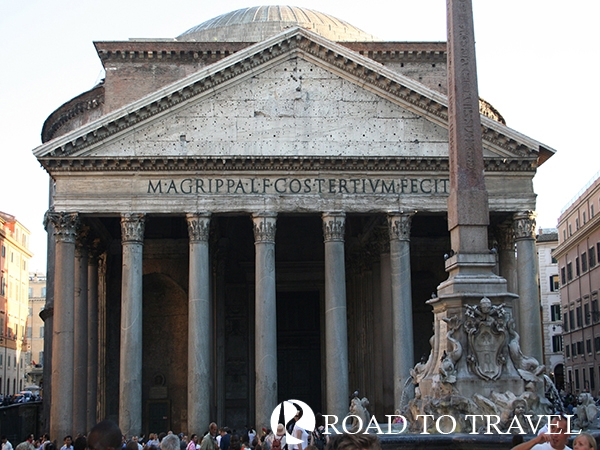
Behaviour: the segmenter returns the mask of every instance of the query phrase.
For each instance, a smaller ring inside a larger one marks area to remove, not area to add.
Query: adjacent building
[[[30,231],[13,216],[0,211],[0,244],[1,248],[0,261],[0,395],[13,395],[21,391],[27,383],[26,376],[26,364],[28,313],[29,264],[32,254],[29,249]]]
[[[566,391],[572,393],[588,392],[597,397],[600,391],[600,313],[598,296],[600,288],[600,265],[598,259],[600,252],[600,172],[584,189],[568,206],[560,216],[558,224],[558,232],[559,244],[553,253],[554,258],[558,261],[563,322],[563,344],[566,367]]]
[[[564,367],[561,302],[558,263],[551,253],[558,245],[558,231],[554,229],[540,229],[536,241],[538,260],[540,295],[540,300],[542,308],[542,318],[544,338],[544,363],[548,373],[553,379],[558,389],[564,389]]]
[[[44,323],[40,315],[45,306],[46,298],[46,273],[31,272],[29,278],[29,309],[27,333],[27,354],[26,358],[28,383],[34,385],[40,386],[43,374],[42,370],[44,361]]]
[[[384,42],[334,17],[302,8],[272,6],[243,9],[209,20],[173,39],[94,43],[107,73],[104,82],[59,107],[43,124],[43,144],[33,151],[54,182],[46,229],[54,237],[49,246],[47,305],[45,309],[44,398],[48,399],[51,436],[85,432],[99,417],[116,419],[126,435],[172,430],[202,431],[211,419],[234,428],[266,426],[277,402],[295,397],[318,411],[345,416],[350,393],[356,389],[369,398],[375,415],[394,414],[394,390],[414,364],[430,353],[433,313],[427,301],[445,279],[444,256],[452,253],[447,223],[449,183],[446,42]],[[554,150],[507,127],[501,114],[486,102],[480,101],[486,186],[489,199],[489,245],[498,248],[500,275],[507,279],[511,296],[521,287],[537,292],[536,271],[515,257],[515,244],[525,256],[535,253],[535,197],[532,178]],[[401,364],[393,346],[406,350]]]

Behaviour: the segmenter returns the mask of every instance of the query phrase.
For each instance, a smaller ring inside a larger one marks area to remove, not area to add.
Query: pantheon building
[[[164,431],[204,433],[210,421],[235,428],[267,426],[274,407],[284,399],[300,399],[317,411],[345,416],[353,390],[368,398],[374,415],[394,414],[411,366],[429,354],[433,315],[428,301],[447,277],[443,257],[452,254],[447,223],[449,180],[446,42],[384,42],[333,16],[298,7],[270,6],[238,10],[209,20],[173,39],[94,42],[107,76],[100,84],[61,105],[43,124],[42,144],[33,152],[50,177],[51,192],[46,224],[49,236],[48,302],[44,312],[46,337],[44,387],[47,427],[54,438],[86,431],[104,417],[116,420],[126,435]],[[507,279],[510,292],[534,288],[536,280],[514,254],[520,241],[523,255],[535,255],[533,176],[555,151],[511,128],[493,106],[480,99],[486,186],[489,194],[489,249],[498,256],[496,272]],[[404,349],[400,356],[391,350],[395,344]]]

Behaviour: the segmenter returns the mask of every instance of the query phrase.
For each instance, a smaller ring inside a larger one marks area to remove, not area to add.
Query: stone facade
[[[556,229],[540,229],[536,239],[536,244],[538,259],[540,294],[544,340],[544,362],[548,373],[554,377],[554,381],[558,389],[564,389],[564,369],[562,317],[562,308],[560,298],[560,287],[558,262],[552,255],[553,250],[558,246],[558,234]]]
[[[238,429],[245,424],[265,425],[275,403],[292,397],[305,401],[316,411],[344,414],[350,390],[358,389],[369,398],[375,414],[392,414],[413,362],[428,354],[433,314],[425,302],[447,276],[443,256],[450,250],[447,211],[449,173],[445,43],[334,42],[303,28],[291,28],[253,45],[227,42],[144,42],[96,43],[99,55],[108,69],[98,109],[81,110],[76,129],[65,119],[55,127],[56,117],[68,117],[68,105],[44,124],[48,141],[33,152],[54,180],[50,229],[56,232],[54,282],[54,327],[56,331],[58,302],[72,304],[73,246],[63,238],[79,222],[89,228],[88,241],[99,243],[96,264],[97,292],[86,301],[98,315],[98,417],[116,418],[127,435],[172,429],[200,432],[210,419]],[[536,209],[531,178],[553,150],[506,127],[491,105],[480,102],[485,175],[492,229],[512,222],[516,213]],[[52,415],[52,435],[72,433],[70,418]],[[53,346],[53,365],[61,359],[65,346]],[[500,267],[516,277],[514,258]],[[407,358],[392,358],[401,351]]]
[[[565,378],[566,392],[574,394],[588,392],[597,397],[600,391],[600,339],[598,335],[600,316],[598,293],[600,289],[600,265],[598,259],[600,248],[600,176],[596,176],[572,202],[565,208],[558,221],[558,237],[559,243],[553,253],[554,258],[558,261],[563,322],[563,345],[566,369]]]

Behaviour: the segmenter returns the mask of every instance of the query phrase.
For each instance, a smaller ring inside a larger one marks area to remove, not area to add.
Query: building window
[[[579,374],[579,370],[577,369],[575,369],[575,384],[576,390],[578,390],[580,389]]]
[[[571,353],[573,358],[575,358],[577,355],[576,343],[572,343],[571,346]]]
[[[560,321],[561,319],[561,305],[559,304],[554,304],[550,306],[551,317],[551,321]]]
[[[600,337],[595,337],[594,340],[594,348],[595,352],[600,352]]]
[[[587,302],[584,306],[585,323],[586,325],[590,325],[591,321],[591,315],[589,309],[589,305]]]
[[[570,262],[568,263],[567,264],[567,279],[568,281],[572,281],[573,277],[572,267],[572,263]]]
[[[595,375],[594,368],[592,367],[589,368],[590,374],[590,387],[592,391],[595,390]]]
[[[584,211],[582,215],[583,219],[583,223],[586,224],[587,222],[586,212]]]
[[[551,249],[551,263],[553,264],[557,264],[558,262],[556,258],[555,258],[553,254],[555,250],[556,249]]]
[[[570,347],[571,346],[567,345],[565,347],[565,353],[567,358],[571,357],[570,356]]]
[[[582,315],[582,311],[581,306],[580,306],[576,308],[576,324],[578,328],[582,327],[583,325]]]
[[[40,334],[39,336],[40,338],[44,338],[44,326],[41,326],[39,330],[40,330]]]
[[[571,224],[568,225],[569,237],[572,236],[572,228]]]
[[[41,292],[41,297],[45,298],[46,296],[46,287],[42,287]]]
[[[559,279],[558,275],[554,275],[550,276],[550,291],[553,292],[558,292],[560,288]]]
[[[577,355],[583,355],[584,353],[583,341],[578,341],[576,344],[576,349]]]
[[[43,365],[44,363],[44,352],[42,351],[39,352],[39,357],[38,364]]]
[[[587,256],[587,252],[583,252],[581,256],[581,260],[582,272],[586,272],[587,270],[587,263],[588,261]]]
[[[594,217],[594,206],[592,203],[590,206],[590,219]]]
[[[574,320],[575,315],[574,310],[570,310],[569,313],[569,326],[572,331],[575,327],[575,318]]]
[[[576,230],[580,229],[579,228],[579,218],[576,218],[575,221],[576,226]]]
[[[561,280],[563,285],[567,284],[566,283],[566,274],[565,267],[562,267],[561,270]]]
[[[580,274],[580,270],[579,257],[576,257],[575,260],[575,264],[576,276],[579,276]]]
[[[587,339],[586,342],[586,350],[589,355],[590,353],[591,355],[592,351],[591,339]]]
[[[596,264],[596,254],[595,249],[596,248],[592,247],[590,248],[589,249],[589,265],[590,269],[594,267]]]
[[[592,319],[594,323],[597,322],[600,318],[600,313],[598,309],[599,305],[598,306],[598,301],[597,299],[593,299],[591,303],[592,305]]]
[[[555,335],[553,336],[552,337],[552,348],[553,352],[561,352],[562,350],[562,335]]]
[[[5,257],[6,255],[6,248],[3,244],[2,246],[2,254],[1,252],[2,257]]]

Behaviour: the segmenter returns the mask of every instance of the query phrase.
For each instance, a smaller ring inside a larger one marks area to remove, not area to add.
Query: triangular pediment
[[[150,95],[35,149],[34,153],[43,163],[46,159],[188,157],[276,157],[344,157],[447,158],[447,101],[446,97],[363,56],[303,29],[294,29],[243,50]],[[537,159],[543,151],[553,151],[497,122],[482,116],[485,157]]]

